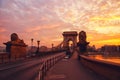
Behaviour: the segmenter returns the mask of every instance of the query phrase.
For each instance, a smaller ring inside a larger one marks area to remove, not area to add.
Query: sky
[[[3,42],[6,42],[10,40],[10,35],[13,33],[17,33],[20,39],[23,39],[26,44],[30,46],[31,44],[31,38],[34,38],[33,45],[37,46],[37,40],[40,40],[40,46],[45,45],[43,46],[51,47],[52,42],[55,46],[59,44],[63,41],[63,38],[62,33],[65,31],[77,31],[78,33],[82,30],[86,31],[87,35],[87,41],[90,42],[90,46],[94,45],[98,48],[104,45],[120,45],[120,0],[0,0],[0,46],[3,46]]]

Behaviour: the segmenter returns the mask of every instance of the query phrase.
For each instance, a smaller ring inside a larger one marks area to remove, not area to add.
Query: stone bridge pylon
[[[63,40],[60,44],[55,47],[58,49],[62,49],[60,48],[65,49],[66,49],[71,46],[68,45],[70,45],[70,41],[73,43],[71,44],[73,48],[77,46],[77,37],[78,33],[75,31],[66,31],[62,33],[63,37]]]
[[[74,50],[76,47],[79,47],[79,51],[82,52],[86,52],[87,48],[87,45],[90,43],[86,41],[87,36],[85,31],[80,31],[79,34],[79,36],[77,32],[78,31],[66,31],[62,33],[63,37],[63,41],[56,47],[62,49],[60,48],[65,49],[66,49],[70,48]],[[72,46],[70,46],[70,43],[68,42],[72,41]],[[77,38],[78,36],[78,40],[77,42]]]
[[[76,31],[65,31],[67,32],[63,32],[62,36],[63,34],[63,48],[65,48],[69,47],[69,41],[72,41],[73,42],[72,46],[74,47],[77,46],[77,35],[78,35]]]

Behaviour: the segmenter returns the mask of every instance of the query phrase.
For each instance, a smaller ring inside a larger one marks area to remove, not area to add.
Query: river
[[[93,58],[99,60],[110,62],[120,64],[120,56],[112,56],[106,55],[108,56],[104,55],[88,55],[88,57]]]

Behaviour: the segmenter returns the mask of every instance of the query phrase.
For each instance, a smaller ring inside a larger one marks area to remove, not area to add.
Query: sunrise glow
[[[87,35],[87,41],[89,41],[91,46],[92,45],[96,45],[96,47],[100,47],[107,44],[110,45],[120,45],[120,0],[0,0],[0,37],[1,41],[0,42],[0,46],[3,46],[3,42],[5,42],[10,40],[10,34],[15,32],[16,33],[20,36],[20,38],[24,40],[24,42],[30,46],[31,44],[31,38],[34,38],[34,45],[37,45],[37,40],[40,40],[40,45],[44,45],[50,47],[51,47],[52,42],[55,46],[61,43],[63,39],[62,35],[63,31],[75,31],[79,32],[82,30],[86,31]]]

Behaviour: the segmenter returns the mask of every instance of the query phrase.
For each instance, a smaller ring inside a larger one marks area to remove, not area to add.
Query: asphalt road
[[[22,61],[21,61],[17,63],[17,62],[13,64],[8,64],[0,66],[0,80],[34,80],[36,76],[42,62],[40,58],[37,58],[37,59]]]
[[[46,77],[45,80],[108,80],[102,76],[101,76],[97,74],[91,70],[82,65],[82,63],[80,63],[80,62],[77,58],[78,53],[77,55],[76,51],[70,59],[65,57],[64,59],[63,59],[52,67],[48,72]]]

